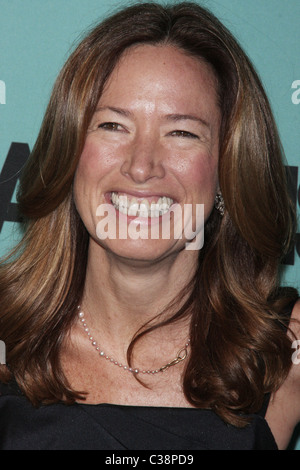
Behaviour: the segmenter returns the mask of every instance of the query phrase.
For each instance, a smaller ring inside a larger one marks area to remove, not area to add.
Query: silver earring
[[[219,213],[223,218],[225,210],[225,205],[223,197],[220,191],[216,194],[215,201],[215,207]]]

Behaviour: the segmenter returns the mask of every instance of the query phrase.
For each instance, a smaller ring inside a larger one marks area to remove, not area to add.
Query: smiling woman
[[[0,447],[4,449],[256,449],[285,448],[300,414],[294,398],[299,396],[300,373],[291,360],[291,345],[297,335],[298,293],[292,289],[280,289],[278,280],[279,264],[289,248],[294,229],[294,217],[287,192],[280,143],[268,101],[254,68],[229,31],[211,13],[191,2],[163,7],[155,3],[140,3],[116,13],[94,28],[72,53],[56,81],[39,135],[21,180],[18,201],[24,220],[24,238],[0,268],[1,338],[6,343],[7,365],[0,368]],[[104,221],[119,229],[116,237],[103,237],[98,225]],[[204,231],[205,242],[201,249],[187,249],[187,244]],[[131,237],[131,226],[144,230],[148,237]],[[166,223],[170,228],[168,237],[162,235]],[[202,219],[197,219],[198,207],[203,208]]]
[[[131,48],[123,55],[111,75],[105,87],[87,133],[86,139],[74,180],[74,201],[79,214],[91,237],[90,244],[91,262],[98,263],[99,242],[95,230],[98,204],[113,204],[116,211],[110,224],[119,234],[121,222],[139,225],[142,234],[145,225],[147,234],[143,235],[143,242],[139,243],[123,230],[122,244],[117,237],[107,238],[102,247],[129,259],[159,259],[176,252],[178,263],[187,257],[187,252],[182,250],[186,242],[187,210],[193,208],[192,228],[196,231],[196,204],[204,204],[204,220],[208,218],[213,208],[217,185],[217,172],[219,148],[220,108],[218,102],[216,81],[213,70],[207,64],[187,55],[171,45],[144,45]],[[170,237],[151,237],[151,226],[160,223],[162,232],[167,222],[171,223]],[[174,237],[174,229],[180,225],[183,229],[181,235]],[[175,202],[177,210],[171,212],[175,220],[167,216]],[[190,267],[192,272],[195,259],[195,255]],[[119,212],[126,216],[121,218]]]

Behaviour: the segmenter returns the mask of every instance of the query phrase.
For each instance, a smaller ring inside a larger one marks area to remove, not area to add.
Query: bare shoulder
[[[290,324],[290,329],[293,335],[292,340],[292,354],[291,359],[293,364],[289,376],[292,380],[290,385],[295,387],[295,392],[299,397],[299,421],[300,419],[300,300],[298,300],[295,305],[292,312]]]
[[[291,321],[290,326],[294,334],[298,337],[300,336],[300,298],[296,303],[293,309],[291,317]]]
[[[280,388],[272,397],[267,411],[266,418],[280,449],[285,449],[289,442],[295,427],[300,420],[300,300],[298,300],[293,309],[289,326],[293,336],[292,340],[291,359],[292,365],[287,378]]]

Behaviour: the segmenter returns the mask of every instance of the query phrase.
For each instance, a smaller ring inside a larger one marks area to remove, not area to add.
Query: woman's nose
[[[163,178],[165,172],[163,164],[163,159],[162,150],[157,139],[149,136],[144,138],[140,136],[136,138],[126,156],[125,160],[122,165],[121,170],[122,174],[132,179],[136,183],[141,184],[146,182],[152,178]]]

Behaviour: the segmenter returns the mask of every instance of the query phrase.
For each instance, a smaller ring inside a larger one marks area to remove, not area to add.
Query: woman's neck
[[[86,314],[94,329],[114,343],[128,345],[137,330],[158,314],[177,296],[184,285],[188,284],[195,271],[195,256],[190,256],[190,252],[183,251],[160,261],[150,262],[134,261],[120,258],[105,250],[91,240],[89,251],[87,273],[82,308],[87,310]]]

